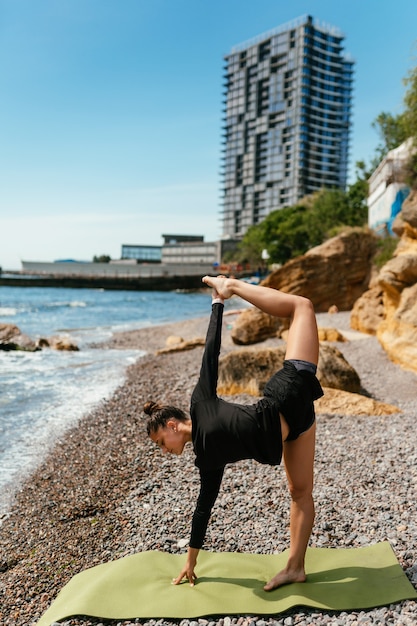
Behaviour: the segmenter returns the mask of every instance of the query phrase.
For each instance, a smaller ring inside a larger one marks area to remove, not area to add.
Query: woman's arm
[[[197,578],[195,572],[195,568],[199,551],[203,543],[212,508],[218,495],[223,475],[224,468],[216,470],[206,471],[200,470],[200,493],[197,502],[196,508],[193,516],[190,545],[186,562],[178,577],[173,580],[173,584],[178,584],[186,577],[192,586]]]
[[[199,379],[192,395],[191,403],[196,402],[215,397],[217,392],[218,366],[218,361],[220,352],[222,324],[224,304],[222,298],[213,298],[212,303],[212,310],[207,332],[205,346],[200,373]]]
[[[204,470],[200,469],[200,491],[195,510],[193,515],[190,542],[190,547],[197,548],[201,548],[203,543],[212,509],[217,498],[220,488],[224,472],[224,468],[213,470]]]

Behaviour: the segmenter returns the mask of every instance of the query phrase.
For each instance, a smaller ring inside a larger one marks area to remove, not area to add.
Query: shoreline
[[[188,538],[191,518],[198,488],[198,478],[190,447],[178,458],[166,458],[147,438],[141,409],[147,399],[158,399],[187,409],[191,393],[197,379],[202,353],[201,346],[190,351],[155,356],[155,351],[165,346],[166,337],[174,334],[189,339],[204,337],[208,318],[204,317],[134,330],[116,335],[107,344],[110,348],[143,348],[149,353],[128,368],[125,381],[114,394],[67,432],[20,489],[12,509],[0,528],[0,622],[6,626],[33,626],[70,578],[83,569],[139,551],[156,549],[179,553],[186,551],[178,545]],[[347,358],[380,401],[392,402],[399,393],[403,400],[402,413],[384,417],[356,418],[318,415],[318,427],[315,495],[318,514],[310,543],[320,547],[357,546],[388,540],[405,571],[417,562],[416,541],[417,529],[413,514],[417,466],[417,458],[411,437],[403,435],[413,431],[417,413],[415,388],[409,386],[417,377],[386,362],[373,337],[337,346],[348,354]],[[211,521],[204,546],[206,550],[273,552],[288,548],[288,497],[282,468],[274,469],[247,461],[237,464],[234,471],[226,471],[222,490]],[[353,625],[361,614],[361,625],[391,619],[390,623],[413,624],[417,618],[416,602],[406,601],[393,606],[344,614],[344,623]],[[271,617],[271,623],[280,624],[289,616],[304,616],[305,624],[327,624],[332,613],[298,608],[285,614]],[[222,353],[233,347],[227,330],[233,317],[225,316]],[[64,623],[69,626],[99,624],[101,620],[73,618]],[[347,314],[330,317],[347,330]],[[233,489],[239,489],[239,505],[233,505]],[[275,507],[266,494],[271,491],[277,494]],[[135,620],[116,620],[108,623],[133,624]],[[235,397],[236,402],[253,402],[253,398]],[[158,620],[159,624],[178,624],[178,620]],[[276,535],[272,536],[263,529],[276,528]],[[388,383],[396,375],[399,381],[387,388]],[[179,484],[172,479],[180,473],[183,479]],[[328,320],[325,313],[319,319]]]

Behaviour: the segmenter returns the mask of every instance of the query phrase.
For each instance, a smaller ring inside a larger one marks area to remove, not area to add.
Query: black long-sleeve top
[[[224,307],[222,303],[214,303],[212,308],[199,380],[192,394],[190,411],[192,422],[192,439],[196,458],[195,462],[200,471],[200,492],[193,517],[190,544],[194,548],[201,548],[203,542],[212,508],[219,492],[225,465],[239,460],[251,458],[265,464],[277,465],[281,462],[282,452],[282,437],[278,403],[272,398],[263,398],[253,405],[242,405],[224,401],[217,397],[218,364],[221,342],[222,319]]]

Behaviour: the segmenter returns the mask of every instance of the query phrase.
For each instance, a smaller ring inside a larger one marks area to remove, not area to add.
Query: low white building
[[[368,207],[368,226],[379,234],[392,234],[392,224],[396,216],[401,209],[403,202],[409,193],[409,188],[403,180],[403,167],[411,153],[412,145],[412,141],[409,139],[393,150],[389,151],[368,180],[369,186],[367,203]]]
[[[220,267],[221,261],[225,252],[235,249],[237,241],[228,239],[211,242],[205,242],[203,236],[183,235],[163,235],[164,241],[163,246],[153,246],[138,244],[122,244],[122,258],[105,263],[101,262],[81,262],[68,259],[54,262],[22,261],[22,272],[33,275],[48,276],[79,276],[90,277],[105,276],[115,278],[152,278],[174,276],[185,276],[204,275]]]
[[[220,261],[220,242],[189,242],[185,243],[181,242],[162,245],[162,262],[168,264],[176,263],[181,264],[198,264],[207,263],[211,265]]]

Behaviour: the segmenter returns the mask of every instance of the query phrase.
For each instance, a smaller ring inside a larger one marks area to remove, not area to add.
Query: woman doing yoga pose
[[[173,582],[177,585],[186,577],[192,586],[197,578],[195,571],[198,554],[203,542],[212,508],[219,492],[225,464],[251,458],[265,464],[278,465],[283,457],[291,497],[290,516],[290,549],[286,567],[275,575],[263,588],[268,591],[288,583],[305,581],[305,555],[314,520],[313,485],[313,468],[315,448],[315,417],[313,401],[324,394],[315,375],[319,351],[316,319],[312,304],[308,299],[266,287],[253,285],[232,278],[205,276],[202,281],[213,288],[212,308],[199,380],[191,396],[190,418],[180,409],[151,401],[146,403],[144,409],[149,416],[147,430],[150,437],[165,452],[181,455],[186,443],[191,442],[196,456],[195,462],[200,471],[200,491],[192,522],[191,535],[185,566]],[[233,295],[237,295],[269,315],[291,319],[283,368],[274,374],[264,388],[264,396],[254,405],[243,405],[227,402],[217,396],[218,361],[221,341],[223,302]]]

